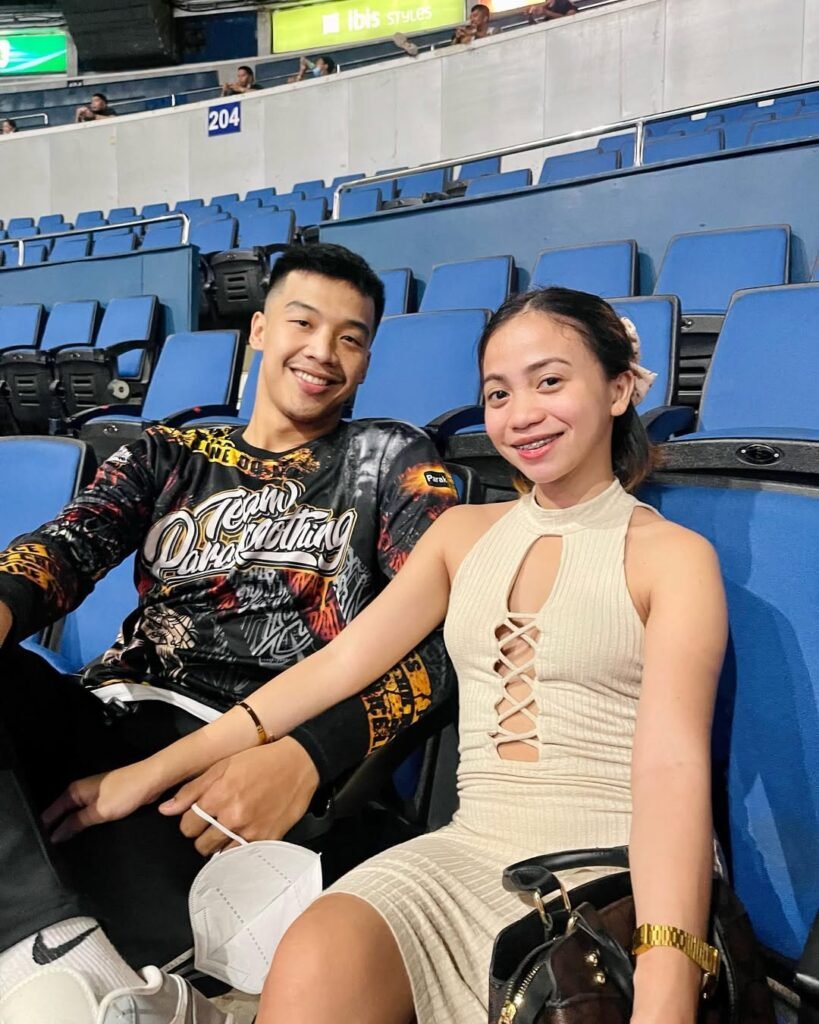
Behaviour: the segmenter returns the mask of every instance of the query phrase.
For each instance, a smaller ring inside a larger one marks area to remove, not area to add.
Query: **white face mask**
[[[256,994],[261,992],[276,948],[288,927],[320,894],[322,888],[320,858],[316,853],[293,844],[279,841],[258,841],[249,843],[228,830],[195,804],[193,810],[238,843],[240,847],[215,854],[205,865],[194,880],[189,897],[189,910],[194,939],[194,959],[196,968],[245,993]]]

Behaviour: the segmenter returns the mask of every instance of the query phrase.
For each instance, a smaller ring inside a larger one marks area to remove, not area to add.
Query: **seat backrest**
[[[474,310],[450,310],[390,317],[382,321],[373,344],[371,361],[367,376],[358,390],[354,405],[354,414],[357,418],[387,417],[424,425],[443,413],[458,407],[476,403],[479,391],[479,376],[476,353],[478,340],[487,320],[487,311]]]
[[[13,488],[14,500],[0,501],[0,549],[5,549],[13,539],[22,534],[30,532],[54,517],[75,494],[81,482],[86,458],[86,446],[82,441],[58,437],[1,437],[0,442],[0,480],[4,480],[6,488]]]
[[[262,200],[258,197],[241,200],[237,200],[224,204],[223,209],[224,212],[234,217],[238,217],[243,214],[258,209],[262,206]]]
[[[726,780],[732,883],[747,909],[759,941],[785,957],[798,958],[819,902],[819,873],[816,869],[816,851],[819,846],[819,629],[815,620],[819,599],[819,488],[748,479],[735,480],[694,473],[649,483],[640,494],[666,517],[703,535],[715,546],[726,588],[730,627],[729,647],[721,678],[713,738],[715,778]]]
[[[340,217],[344,218],[370,215],[379,211],[382,203],[382,192],[380,188],[357,188],[343,191],[340,197]]]
[[[511,256],[495,256],[441,264],[433,268],[419,307],[420,312],[429,312],[437,310],[474,309],[497,309],[508,297],[512,289],[513,261]]]
[[[465,195],[468,197],[478,195],[486,195],[530,186],[532,182],[532,174],[528,168],[500,173],[484,175],[471,180],[467,186]]]
[[[169,207],[167,202],[160,202],[143,205],[141,212],[141,216],[146,219],[152,217],[161,216],[169,212]]]
[[[732,294],[739,289],[783,284],[788,280],[790,248],[790,228],[787,224],[738,229],[698,232],[674,236],[669,243],[657,278],[655,293],[679,295],[683,312],[691,314],[721,314],[727,309]]]
[[[204,201],[200,198],[191,199],[178,201],[175,205],[174,212],[189,213],[190,211],[198,208],[204,206]]]
[[[288,209],[292,208],[293,204],[299,202],[303,201],[306,197],[303,192],[295,190],[289,193],[285,193],[277,194],[275,198],[275,205],[280,209]]]
[[[819,347],[816,343],[816,326],[819,321],[819,284],[808,283],[738,292],[731,303],[718,339],[703,390],[699,425],[701,430],[728,430],[747,427],[756,437],[765,437],[765,430],[791,430],[794,437],[804,436],[804,431],[819,431],[819,402],[816,397],[819,378]]]
[[[325,188],[325,183],[323,179],[314,179],[306,181],[300,182],[293,184],[293,192],[301,191],[304,195],[306,199],[312,199],[322,195]]]
[[[63,230],[65,224],[63,214],[59,213],[58,214],[44,215],[39,218],[38,223],[41,233],[46,233]]]
[[[671,404],[676,391],[678,366],[678,347],[680,323],[679,301],[675,296],[650,296],[628,299],[614,299],[610,302],[620,316],[627,317],[633,322],[640,338],[641,352],[641,365],[658,375],[645,399],[639,404],[639,413],[644,413],[654,408]]]
[[[457,176],[459,180],[468,182],[485,175],[495,175],[501,173],[501,158],[498,156],[467,162],[461,166]]]
[[[182,222],[168,222],[149,224],[146,229],[141,248],[147,250],[177,246],[182,244],[183,227]]]
[[[198,247],[202,255],[208,256],[218,252],[227,251],[235,246],[238,227],[237,221],[230,216],[223,219],[211,220],[192,225],[190,232],[190,243]]]
[[[819,136],[819,114],[811,114],[787,120],[776,119],[753,125],[748,138],[748,144],[753,145],[774,142],[813,138]]]
[[[140,219],[137,214],[135,208],[126,206],[112,209],[109,211],[107,219],[109,224],[118,224],[131,222]]]
[[[548,250],[540,254],[531,277],[530,288],[560,286],[599,295],[605,298],[634,295],[636,281],[637,247],[635,240],[619,240],[610,242]]]
[[[408,175],[397,180],[397,188],[400,198],[416,198],[428,193],[442,192],[450,179],[450,169],[437,169]]]
[[[34,225],[25,225],[15,226],[14,220],[9,222],[7,230],[7,235],[9,239],[21,239],[34,237],[40,234],[40,228]]]
[[[724,148],[724,137],[722,129],[709,129],[709,130],[698,133],[647,140],[644,146],[643,157],[644,164],[648,164],[719,152]]]
[[[96,235],[93,240],[93,248],[92,252],[94,256],[121,255],[137,249],[137,236],[129,231],[124,232],[104,232]]]
[[[157,297],[151,294],[131,297],[115,298],[109,301],[102,318],[96,341],[97,348],[103,348],[127,341],[148,341],[154,337],[158,324],[159,305]]]
[[[365,175],[362,173],[351,173],[347,174],[344,174],[334,177],[331,183],[331,187],[336,188],[345,183],[362,179]]]
[[[29,266],[46,262],[49,256],[49,242],[25,242],[24,251],[23,266]]]
[[[327,203],[323,196],[319,198],[308,199],[294,203],[290,208],[294,213],[296,224],[299,228],[319,224],[325,220],[327,215]]]
[[[9,220],[6,227],[9,237],[23,237],[17,235],[16,232],[23,229],[30,228],[34,226],[33,218],[29,217],[16,217]]]
[[[44,313],[42,304],[0,305],[0,349],[12,347],[37,347],[40,342],[40,338],[44,321]]]
[[[616,170],[619,165],[619,151],[602,152],[596,149],[574,153],[564,154],[546,158],[543,165],[539,179],[539,184],[550,184],[572,179],[585,177]]]
[[[210,205],[218,205],[223,206],[227,204],[239,201],[239,194],[235,192],[231,193],[218,195],[211,198]]]
[[[274,211],[262,208],[258,211],[254,211],[240,219],[238,244],[240,248],[278,244],[289,244],[292,240],[295,229],[295,217],[292,210]]]
[[[78,213],[75,223],[76,229],[104,226],[108,223],[102,214],[102,210],[90,210]]]
[[[253,199],[258,199],[263,202],[263,201],[276,195],[276,187],[266,187],[250,190],[245,194],[245,201]]]
[[[598,149],[602,152],[619,152],[620,156],[619,161],[619,166],[624,169],[632,167],[634,163],[635,145],[635,138],[634,134],[610,136],[602,139],[598,142]]]
[[[93,345],[99,310],[99,304],[96,300],[57,302],[50,311],[41,342],[41,349],[48,350],[61,345]]]
[[[89,235],[74,235],[55,238],[50,257],[50,262],[60,262],[85,258],[89,253],[91,244]]]
[[[252,413],[255,401],[259,375],[263,354],[259,351],[255,351],[250,363],[242,392],[238,414],[239,418],[249,422]]]
[[[412,271],[408,268],[399,268],[379,271],[379,276],[384,286],[385,292],[385,299],[384,316],[400,315],[409,312],[410,292],[413,282]]]
[[[210,404],[222,405],[235,403],[239,376],[239,332],[224,330],[222,331],[182,332],[168,336],[163,346],[146,393],[141,416],[147,420],[160,420],[180,410]]]

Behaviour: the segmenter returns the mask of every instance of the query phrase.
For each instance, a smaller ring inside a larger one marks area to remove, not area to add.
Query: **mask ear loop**
[[[193,803],[190,808],[200,817],[211,825],[215,827],[225,835],[242,846],[249,845],[249,842],[237,834],[229,830],[216,819],[201,808],[197,803]]]

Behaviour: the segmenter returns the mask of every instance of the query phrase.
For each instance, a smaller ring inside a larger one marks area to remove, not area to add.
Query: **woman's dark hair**
[[[384,288],[382,281],[365,260],[359,255],[342,246],[326,243],[316,243],[307,245],[292,245],[285,249],[273,265],[269,280],[267,295],[271,293],[282,280],[295,271],[317,274],[332,279],[345,281],[351,285],[362,295],[372,300],[374,307],[373,335],[383,315],[385,301]]]
[[[632,343],[619,316],[609,304],[599,297],[588,293],[557,287],[549,287],[513,296],[504,303],[491,318],[482,335],[478,347],[479,369],[482,375],[485,352],[489,341],[500,328],[525,312],[539,312],[552,317],[574,328],[580,335],[601,366],[607,379],[612,380],[628,370],[633,359]],[[633,491],[649,475],[655,463],[654,453],[634,404],[629,403],[625,413],[615,418],[612,437],[612,460],[614,472],[626,490]]]

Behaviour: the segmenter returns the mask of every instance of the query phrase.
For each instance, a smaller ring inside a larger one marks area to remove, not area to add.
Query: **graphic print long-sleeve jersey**
[[[432,443],[416,428],[392,421],[372,420],[340,424],[331,434],[285,453],[273,454],[246,445],[240,429],[186,430],[154,427],[103,463],[92,483],[49,524],[16,540],[0,556],[0,596],[14,615],[13,639],[22,639],[77,607],[105,573],[135,550],[139,608],[127,618],[113,647],[84,674],[90,686],[120,680],[158,684],[222,711],[283,670],[328,643],[390,581],[430,522],[457,500],[451,478],[440,463]],[[439,630],[378,681],[292,733],[307,748],[325,782],[352,766],[444,699],[453,680]]]

